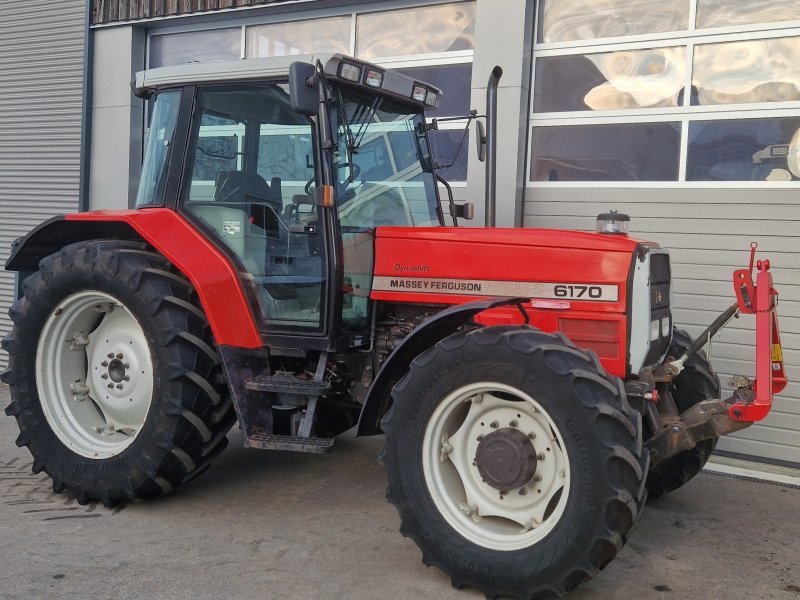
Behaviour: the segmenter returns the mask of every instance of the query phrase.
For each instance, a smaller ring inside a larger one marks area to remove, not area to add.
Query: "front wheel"
[[[42,260],[39,271],[24,282],[24,297],[9,311],[16,326],[2,344],[11,359],[4,378],[10,385],[12,401],[5,413],[16,418],[20,433],[16,444],[28,447],[33,457],[33,472],[45,471],[52,479],[55,492],[71,489],[80,503],[98,499],[108,505],[132,498],[158,496],[203,471],[227,442],[225,435],[236,418],[221,375],[220,364],[208,323],[189,281],[172,269],[168,262],[143,244],[113,241],[96,241],[74,244]]]
[[[614,557],[628,537],[643,507],[648,456],[642,449],[641,416],[629,407],[619,380],[606,374],[594,355],[575,348],[565,338],[522,327],[490,327],[448,337],[418,357],[393,391],[393,406],[384,421],[387,442],[383,458],[389,481],[387,496],[401,514],[401,532],[412,537],[422,550],[424,562],[443,569],[456,587],[472,586],[491,596],[530,598],[563,594],[592,577]]]
[[[683,486],[700,472],[710,457],[717,444],[718,437],[699,441],[696,446],[669,458],[651,469],[646,482],[650,498],[657,498]],[[673,381],[666,392],[671,394],[679,413],[683,413],[699,402],[709,398],[720,398],[721,389],[719,380],[705,352],[701,349],[687,361],[683,370]],[[692,344],[693,340],[686,331],[675,328],[668,355],[677,358],[684,354]]]

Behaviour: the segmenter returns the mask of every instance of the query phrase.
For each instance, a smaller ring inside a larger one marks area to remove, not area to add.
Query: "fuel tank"
[[[565,333],[577,346],[594,350],[610,373],[625,377],[661,360],[670,342],[672,327],[670,311],[670,274],[668,254],[656,244],[635,240],[626,236],[560,230],[483,228],[381,228],[376,231],[374,274],[371,298],[387,302],[441,305],[450,305],[491,296],[518,296],[530,298],[524,307],[532,324],[546,331]],[[480,314],[479,320],[487,325],[523,323],[523,317],[519,310],[507,307]]]

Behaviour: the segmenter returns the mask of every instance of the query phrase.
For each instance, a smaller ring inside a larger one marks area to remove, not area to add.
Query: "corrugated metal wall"
[[[83,72],[86,10],[85,0],[26,0],[0,0],[0,267],[8,258],[11,242],[42,221],[56,214],[77,211],[79,203],[82,113],[84,76]],[[7,310],[14,297],[15,274],[0,270],[0,338],[7,333],[11,326]],[[7,356],[0,350],[0,371],[6,366]]]
[[[800,265],[797,258],[800,245],[800,202],[796,191],[773,189],[728,190],[718,189],[554,189],[532,188],[527,190],[525,221],[526,226],[570,228],[594,230],[594,215],[614,209],[631,215],[632,236],[657,242],[671,250],[674,287],[674,317],[677,324],[696,337],[734,300],[732,270],[748,266],[750,241],[759,242],[759,256],[771,258],[775,284],[780,294],[779,312],[786,369],[790,384],[777,398],[772,413],[765,421],[720,441],[717,449],[800,464],[800,293]],[[724,387],[730,374],[754,375],[754,317],[744,315],[723,331],[713,344],[712,360]]]
[[[92,9],[92,24],[100,24],[121,21],[144,19],[222,9],[286,2],[290,0],[93,0]]]

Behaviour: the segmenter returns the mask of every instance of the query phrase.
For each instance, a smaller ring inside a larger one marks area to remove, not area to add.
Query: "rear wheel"
[[[647,478],[647,486],[650,498],[656,498],[677,489],[685,484],[699,473],[710,457],[718,441],[718,437],[699,442],[695,447],[680,453],[655,466],[650,471]],[[687,361],[682,372],[673,381],[669,390],[679,412],[683,413],[702,400],[720,397],[720,381],[705,353],[701,349]],[[678,359],[691,345],[693,340],[686,331],[676,328],[673,332],[673,339],[668,354]]]
[[[562,594],[592,577],[616,555],[634,526],[644,500],[648,454],[642,450],[641,416],[629,407],[618,379],[607,375],[594,355],[575,348],[563,337],[521,327],[491,327],[449,337],[415,359],[408,374],[394,387],[392,408],[384,421],[386,444],[383,458],[389,481],[387,496],[400,512],[402,533],[412,537],[422,551],[424,563],[437,566],[450,576],[454,585],[475,587],[491,597],[535,598]]]
[[[44,471],[52,478],[55,492],[70,488],[81,503],[97,499],[109,505],[129,498],[158,496],[203,471],[227,442],[225,435],[236,418],[221,376],[219,360],[206,318],[199,307],[191,284],[162,257],[141,244],[115,241],[93,241],[71,245],[41,261],[39,271],[24,282],[24,297],[9,310],[16,327],[2,343],[11,358],[4,379],[10,383],[12,401],[5,413],[16,418],[20,431],[17,444],[31,450],[34,472]]]

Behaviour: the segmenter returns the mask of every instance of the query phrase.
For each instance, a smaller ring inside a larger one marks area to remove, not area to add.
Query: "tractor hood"
[[[376,235],[376,254],[372,297],[376,299],[452,304],[489,296],[521,296],[544,300],[560,300],[573,303],[577,309],[586,303],[594,311],[625,312],[627,287],[634,254],[657,245],[632,239],[626,236],[542,229],[462,228],[378,228]]]

